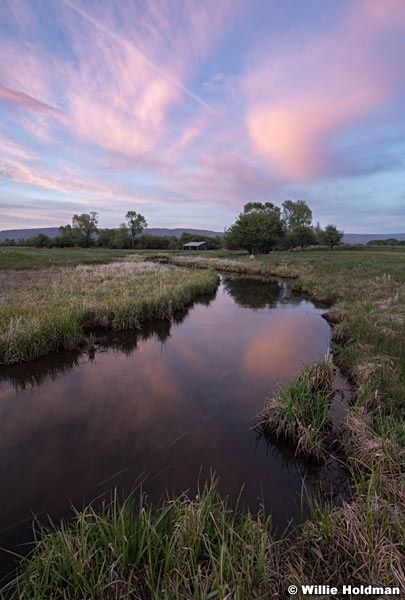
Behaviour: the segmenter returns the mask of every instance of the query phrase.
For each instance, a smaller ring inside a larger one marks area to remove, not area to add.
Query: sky
[[[150,227],[189,227],[222,231],[233,223],[247,201],[272,202],[280,207],[286,199],[307,201],[321,227],[331,223],[346,232],[391,233],[405,231],[405,0],[113,0],[1,0],[0,5],[0,230],[31,227],[51,227],[69,223],[73,214],[97,211],[100,227],[118,227],[130,209],[144,215]]]

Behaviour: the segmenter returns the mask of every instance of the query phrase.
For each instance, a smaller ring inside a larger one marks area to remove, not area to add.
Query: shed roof
[[[200,241],[202,242],[190,242],[183,244],[183,247],[198,247],[206,243],[205,241]]]

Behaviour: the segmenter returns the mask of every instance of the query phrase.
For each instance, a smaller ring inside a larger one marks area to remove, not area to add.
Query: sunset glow
[[[70,222],[72,213],[98,211],[100,227],[117,227],[129,209],[143,213],[151,227],[191,227],[221,231],[232,224],[246,201],[269,201],[279,205],[288,198],[305,200],[322,226],[332,222],[346,232],[396,232],[405,230],[404,152],[405,148],[405,2],[401,0],[322,0],[296,1],[190,0],[112,1],[106,0],[2,0],[0,16],[0,230],[25,227],[56,226]]]

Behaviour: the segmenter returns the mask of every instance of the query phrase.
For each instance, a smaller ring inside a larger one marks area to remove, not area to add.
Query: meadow
[[[92,340],[94,330],[120,330],[139,329],[147,321],[154,319],[170,319],[176,311],[190,304],[197,295],[215,290],[219,279],[212,271],[200,272],[187,271],[171,266],[128,259],[104,264],[79,264],[75,266],[57,266],[25,270],[0,270],[0,364],[13,364],[39,358],[53,352],[74,349]],[[66,256],[71,260],[70,251]]]
[[[212,482],[195,498],[183,497],[167,501],[156,511],[144,505],[142,499],[122,503],[116,498],[99,513],[89,507],[75,515],[72,522],[40,531],[32,554],[22,561],[18,578],[2,591],[4,598],[129,598],[192,598],[205,599],[288,598],[287,586],[305,583],[332,583],[336,586],[369,584],[405,588],[404,396],[405,391],[405,256],[403,252],[377,250],[364,252],[332,251],[276,252],[250,260],[243,254],[204,252],[197,256],[164,253],[167,261],[189,267],[178,276],[182,283],[190,279],[191,289],[195,291],[202,282],[191,278],[206,275],[203,287],[212,285],[215,278],[211,269],[287,277],[294,291],[330,305],[327,317],[333,328],[332,359],[352,381],[355,391],[350,408],[338,431],[339,452],[351,476],[351,498],[337,508],[311,501],[311,519],[275,538],[271,525],[271,516],[240,514],[219,497]],[[101,266],[99,277],[97,269],[81,267],[62,284],[64,302],[59,306],[79,305],[92,323],[114,323],[107,303],[103,304],[99,281],[106,281],[106,289],[115,284],[106,277],[108,266]],[[52,278],[36,288],[28,270],[20,281],[13,271],[14,286],[5,293],[16,298],[13,310],[18,311],[19,304],[32,286],[37,290],[33,307],[54,288],[58,290],[53,297],[56,303],[60,293],[56,269]],[[163,278],[145,267],[145,277],[154,281],[154,287],[145,287],[144,302]],[[75,277],[82,281],[85,297],[78,300],[74,291]],[[294,432],[300,414],[293,410],[286,422]],[[295,381],[294,395],[302,393],[303,375]],[[28,309],[27,299],[20,314],[21,319]],[[95,312],[95,299],[105,308]],[[320,427],[324,426],[325,412],[321,410]],[[325,402],[331,401],[326,388]],[[2,311],[9,309],[3,301]]]

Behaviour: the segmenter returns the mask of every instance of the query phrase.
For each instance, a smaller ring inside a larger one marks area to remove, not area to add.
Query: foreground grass
[[[333,396],[332,382],[333,378],[333,369],[330,359],[306,367],[302,374],[290,382],[280,386],[275,396],[267,401],[260,415],[259,427],[264,433],[268,433],[291,440],[296,446],[296,452],[313,458],[319,461],[326,457],[326,437],[331,425],[330,407]]]
[[[212,272],[186,272],[175,267],[127,260],[129,261],[98,265],[54,268],[26,271],[0,271],[0,363],[9,364],[35,359],[52,352],[75,348],[86,339],[86,331],[94,329],[123,330],[140,328],[146,321],[153,319],[170,319],[174,312],[187,306],[198,294],[213,292],[217,285],[217,276]]]
[[[282,539],[275,540],[270,519],[263,514],[240,513],[219,496],[215,482],[210,482],[194,499],[184,495],[168,501],[153,511],[142,496],[119,503],[117,496],[97,510],[90,506],[75,514],[71,522],[45,527],[37,524],[37,537],[30,555],[22,559],[17,577],[0,591],[3,600],[108,600],[112,599],[141,600],[207,600],[288,599],[288,585],[329,583],[339,588],[346,584],[404,588],[403,542],[405,535],[405,524],[400,510],[393,510],[384,499],[376,500],[376,491],[372,486],[358,493],[355,500],[339,509],[326,509],[312,502],[312,519]]]
[[[84,511],[76,514],[71,524],[49,529],[39,528],[39,539],[31,556],[23,560],[21,575],[3,591],[3,597],[12,599],[43,600],[58,598],[73,600],[125,598],[135,600],[185,598],[237,598],[241,600],[250,597],[270,598],[275,585],[277,544],[271,538],[271,520],[261,515],[244,514],[237,519],[236,514],[218,494],[215,483],[211,482],[203,488],[201,494],[192,500],[185,495],[173,500],[167,500],[157,513],[147,506],[143,497],[136,501],[130,500],[120,503],[116,497],[96,512],[91,506]]]

